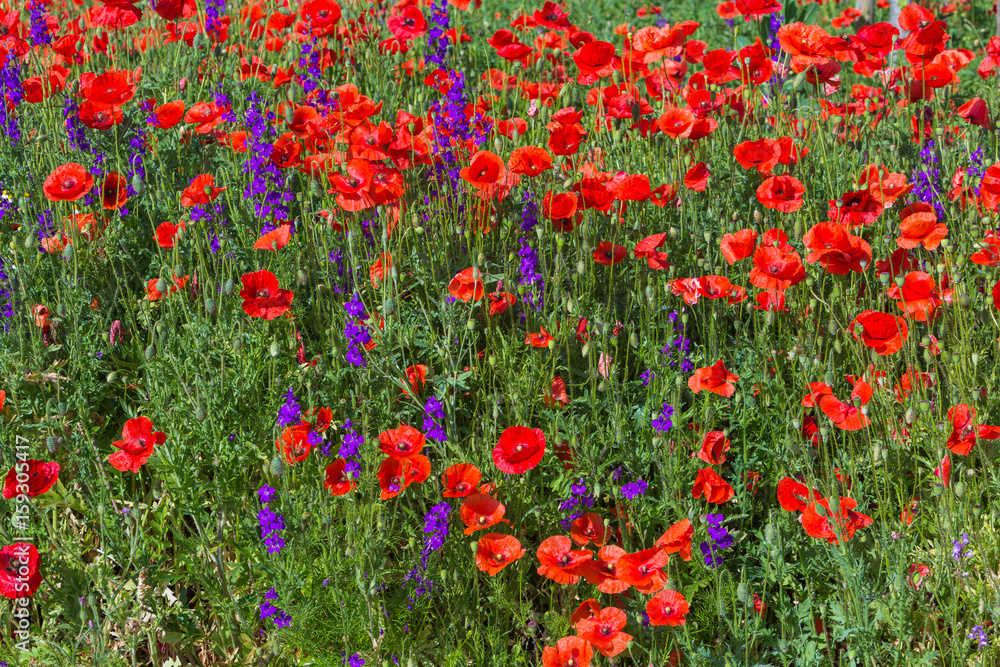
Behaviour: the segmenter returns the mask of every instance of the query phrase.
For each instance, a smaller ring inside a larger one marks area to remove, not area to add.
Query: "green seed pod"
[[[936,497],[940,497],[943,493],[944,489],[943,485],[937,483],[932,490],[932,495]]]
[[[589,342],[584,344],[583,348],[581,350],[581,355],[586,358],[589,354],[590,349],[590,345]]]
[[[470,549],[473,554],[477,553],[478,547],[478,541],[470,541],[469,544]]]
[[[232,294],[234,290],[235,285],[232,279],[227,279],[223,285],[223,293],[228,296]]]
[[[286,106],[284,113],[284,119],[287,125],[292,125],[294,121],[294,111],[293,106],[290,104]]]
[[[418,226],[414,228],[414,232],[418,235],[423,235],[425,231],[425,230],[422,226]]]
[[[204,422],[207,417],[206,411],[200,405],[195,411],[194,415],[196,420],[200,423]]]
[[[272,460],[270,464],[270,470],[271,474],[275,476],[280,478],[283,474],[285,469],[285,463],[283,459],[279,456],[275,455]]]
[[[309,183],[309,193],[314,197],[322,197],[325,192],[324,190],[317,180],[313,179]]]
[[[273,340],[269,347],[269,352],[272,357],[277,357],[280,352],[280,347],[277,340]]]
[[[386,315],[394,315],[397,311],[396,301],[392,298],[388,298],[385,303],[383,307],[383,313]]]
[[[206,312],[210,315],[215,315],[217,311],[217,306],[215,302],[212,298],[206,298],[205,303],[205,308]]]
[[[145,357],[147,361],[152,360],[155,355],[155,348],[152,344],[145,349]]]
[[[57,406],[57,410],[59,415],[64,416],[68,413],[68,405],[64,402],[59,402]]]
[[[601,495],[602,491],[602,487],[600,483],[601,482],[595,482],[594,485],[593,489],[595,497],[599,498]]]
[[[51,436],[46,439],[46,447],[48,451],[52,456],[58,453],[59,447],[58,439],[52,436]]]
[[[75,254],[74,245],[70,244],[66,245],[62,253],[63,259],[67,261],[71,261],[75,258]]]
[[[966,486],[964,482],[960,481],[954,484],[953,489],[955,496],[959,498],[963,498],[965,494],[966,490]]]
[[[167,282],[161,277],[156,280],[155,287],[156,291],[162,294],[166,294],[168,290]]]

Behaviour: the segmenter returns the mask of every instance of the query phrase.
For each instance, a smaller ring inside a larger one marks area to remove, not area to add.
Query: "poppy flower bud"
[[[60,402],[57,406],[57,410],[60,416],[65,416],[68,411],[68,405],[64,402]]]
[[[280,352],[280,347],[277,340],[273,340],[269,347],[269,352],[272,357],[277,357]]]
[[[223,286],[223,293],[228,296],[232,294],[234,290],[234,283],[232,279],[227,279]]]
[[[58,440],[53,436],[51,436],[46,439],[46,447],[48,451],[52,456],[58,453],[59,445]]]
[[[195,411],[195,419],[200,423],[204,422],[207,417],[206,411],[200,405]]]
[[[215,315],[217,311],[217,307],[215,301],[208,297],[205,301],[205,310],[208,315]]]
[[[577,264],[577,273],[582,276],[586,274],[586,264],[583,260],[579,260]]]
[[[285,467],[285,462],[280,456],[276,455],[272,459],[270,466],[270,473],[276,477],[281,477],[284,471]]]
[[[915,420],[915,412],[911,406],[906,411],[904,415],[905,420],[907,425],[911,425]]]
[[[423,227],[419,226],[418,226],[414,228],[414,232],[418,235],[423,235],[425,231]]]
[[[116,372],[112,371],[106,377],[106,381],[109,385],[110,384],[116,381],[118,376]]]
[[[961,481],[954,483],[953,487],[954,493],[957,498],[961,498],[965,496],[966,487],[965,483]]]
[[[68,261],[72,261],[75,255],[74,247],[71,243],[65,246],[62,252],[62,256],[64,260]]]
[[[145,349],[145,356],[146,360],[151,360],[155,355],[155,348],[152,344]]]

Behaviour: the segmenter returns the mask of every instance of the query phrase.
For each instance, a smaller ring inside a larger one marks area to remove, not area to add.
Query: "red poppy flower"
[[[777,497],[779,504],[785,511],[794,512],[800,512],[806,508],[811,499],[808,487],[804,484],[799,483],[794,479],[790,477],[785,477],[777,484]],[[821,499],[819,492],[814,490],[812,499],[817,500]]]
[[[677,591],[668,589],[660,591],[649,600],[646,605],[646,611],[650,624],[656,626],[668,625],[673,626],[684,626],[686,619],[686,615],[689,610],[689,606],[684,596]]]
[[[46,179],[43,184],[43,191],[47,199],[51,201],[77,201],[83,198],[94,186],[94,177],[78,163],[65,163],[54,170]]]
[[[183,101],[179,100],[163,104],[157,107],[146,122],[153,127],[164,129],[169,129],[177,125],[183,117],[185,112],[185,106]]]
[[[153,432],[152,423],[145,416],[128,420],[123,427],[122,434],[123,440],[113,442],[112,446],[121,450],[109,456],[109,461],[114,468],[120,471],[129,471],[137,473],[142,465],[146,463],[154,450],[154,446],[165,443],[166,435],[161,431]]]
[[[866,310],[855,317],[847,330],[853,334],[855,340],[861,340],[867,346],[880,355],[890,355],[899,351],[908,336],[908,328],[904,318],[870,310]],[[862,329],[859,334],[858,329]]]
[[[574,571],[581,576],[589,583],[597,587],[599,591],[609,594],[615,594],[620,593],[630,588],[630,584],[620,580],[615,574],[615,569],[618,559],[626,553],[622,548],[616,545],[605,545],[599,549],[596,558],[586,561]]]
[[[253,249],[276,251],[284,247],[289,243],[291,236],[291,226],[288,224],[282,224],[275,229],[260,236],[253,246]]]
[[[60,465],[56,462],[48,462],[32,459],[15,463],[6,475],[3,493],[3,497],[8,500],[22,494],[30,498],[46,493],[58,480]]]
[[[753,254],[758,233],[750,229],[742,229],[735,233],[728,233],[724,234],[720,242],[720,250],[729,265],[733,265],[737,261],[750,257]]]
[[[418,454],[402,459],[388,457],[382,462],[377,473],[381,490],[381,499],[385,500],[396,496],[413,483],[423,482],[430,474],[430,463],[426,456]]]
[[[540,429],[533,429],[522,426],[514,426],[506,429],[501,435],[498,443],[493,450],[493,460],[498,469],[502,472],[510,474],[521,474],[530,470],[537,466],[544,454],[546,441],[544,435]]]
[[[750,280],[752,284],[760,289],[779,290],[785,290],[797,284],[805,279],[805,270],[799,255],[794,251],[783,253],[780,248],[776,248],[771,245],[762,243],[757,248],[753,257],[754,266],[750,272]]]
[[[142,11],[134,4],[126,0],[100,0],[103,6],[92,8],[90,12],[91,23],[95,26],[103,26],[113,28],[125,28],[135,24],[142,18]]]
[[[483,150],[472,155],[469,166],[463,168],[460,172],[461,178],[478,190],[483,190],[503,181],[507,171],[502,159],[491,152]]]
[[[831,544],[838,545],[841,538],[846,542],[853,537],[857,530],[871,524],[873,519],[869,516],[853,511],[857,504],[854,499],[847,497],[841,497],[839,501],[839,509],[835,512],[831,511],[827,500],[821,500],[811,503],[802,514],[801,520],[803,528],[810,537],[827,540]],[[817,508],[819,504],[826,510],[820,515]]]
[[[596,612],[593,616],[579,620],[576,624],[576,629],[580,638],[588,642],[602,654],[607,657],[613,657],[623,652],[633,637],[622,631],[627,622],[626,614],[620,609],[613,607],[606,607]]]
[[[840,203],[831,201],[828,211],[828,216],[832,221],[848,225],[852,227],[869,225],[875,222],[884,210],[883,204],[867,190],[853,192],[846,192],[841,196]]]
[[[605,266],[611,266],[620,262],[626,257],[628,252],[626,248],[617,244],[613,244],[609,242],[603,241],[598,243],[593,253],[594,261]]]
[[[347,476],[345,472],[346,460],[342,458],[339,458],[325,466],[325,474],[324,487],[330,491],[331,495],[336,496],[340,496],[345,495],[356,488],[357,482],[351,477]]]
[[[487,296],[490,301],[489,316],[493,316],[501,314],[507,310],[508,308],[516,303],[516,298],[514,294],[509,292],[498,292],[489,293]]]
[[[953,430],[946,444],[949,450],[963,456],[968,455],[974,447],[977,439],[992,440],[1000,438],[1000,427],[977,424],[975,409],[965,404],[958,404],[949,409],[948,416],[952,423]]]
[[[769,173],[778,163],[781,156],[780,144],[774,139],[763,138],[755,141],[745,141],[735,146],[733,152],[738,163],[745,169],[755,169],[762,173]]]
[[[380,448],[382,452],[391,457],[398,458],[407,458],[420,454],[425,444],[425,435],[415,428],[401,423],[398,428],[385,431],[379,434]]]
[[[620,580],[636,587],[639,592],[646,594],[651,594],[663,589],[667,580],[667,575],[664,571],[669,561],[669,556],[664,548],[655,547],[636,552],[623,554],[617,560],[615,566],[615,576]]]
[[[740,377],[730,372],[725,368],[724,361],[720,359],[714,366],[698,368],[688,381],[689,388],[695,393],[706,390],[727,398],[731,397],[735,392],[735,383]]]
[[[942,480],[942,484],[944,488],[949,488],[951,479],[951,462],[950,455],[945,454],[938,467],[935,468],[934,473],[938,478]]]
[[[904,312],[904,316],[919,322],[933,321],[937,309],[943,302],[936,290],[936,283],[931,275],[925,272],[915,271],[907,274],[902,285],[893,285],[888,288],[886,295],[897,300],[897,307]]]
[[[127,188],[128,184],[124,176],[116,172],[109,172],[105,178],[102,188],[101,195],[103,208],[107,210],[116,210],[121,208],[127,202],[128,196]]]
[[[803,196],[805,189],[801,182],[793,177],[784,175],[770,177],[760,184],[756,190],[756,196],[759,202],[766,208],[772,209],[784,213],[790,213],[799,210],[804,203]]]
[[[404,41],[410,41],[425,34],[427,30],[427,23],[422,13],[418,7],[412,5],[401,8],[390,15],[386,21],[388,29],[397,38]]]
[[[227,187],[217,188],[214,185],[214,176],[210,174],[201,174],[193,179],[191,183],[182,193],[180,204],[185,207],[191,207],[197,205],[205,205],[215,200],[221,192],[227,190]]]
[[[844,225],[833,222],[823,222],[815,225],[803,236],[803,243],[812,251],[805,260],[811,264],[818,262],[830,273],[836,275],[843,275],[851,271],[862,273],[871,262],[871,246],[860,237],[850,234]]]
[[[483,282],[481,278],[482,272],[475,268],[468,268],[456,274],[449,284],[448,289],[450,295],[463,302],[477,301],[483,298],[485,292]]]
[[[186,223],[182,222],[176,225],[170,222],[163,222],[157,226],[153,238],[161,248],[170,249],[174,247],[174,238],[179,230],[186,229]]]
[[[694,529],[689,519],[685,518],[669,527],[659,539],[654,543],[654,547],[661,548],[668,554],[677,553],[685,561],[691,561],[691,543],[694,533]]]
[[[503,518],[505,511],[505,506],[489,495],[484,493],[476,493],[466,497],[460,508],[460,518],[466,526],[464,534],[469,535],[478,530],[489,528],[501,522],[509,523],[509,520]]]
[[[699,162],[691,167],[686,173],[683,181],[686,188],[690,189],[697,192],[702,192],[706,190],[708,179],[711,173],[704,162]]]
[[[552,157],[543,149],[536,146],[524,146],[514,150],[508,162],[508,169],[514,173],[531,177],[537,176],[553,168]]]
[[[735,494],[734,489],[710,468],[706,468],[699,471],[692,489],[692,498],[699,498],[703,496],[707,502],[717,504],[721,504],[730,500]]]
[[[466,497],[475,490],[481,479],[481,473],[477,467],[471,464],[464,463],[451,465],[442,476],[442,483],[444,487],[443,497]]]
[[[990,118],[989,108],[983,99],[976,97],[971,99],[957,109],[956,115],[968,121],[973,125],[980,126],[987,130],[992,130],[992,124]]]
[[[722,431],[712,431],[705,434],[703,438],[702,444],[697,456],[701,460],[711,465],[720,465],[726,462],[725,452],[729,451],[730,447],[730,441],[725,436]]]
[[[563,408],[571,402],[566,391],[565,381],[560,376],[556,376],[552,382],[549,391],[543,396],[543,400],[546,406]]]
[[[554,340],[554,337],[545,330],[544,327],[540,327],[540,333],[527,333],[524,343],[529,344],[535,347],[547,347],[550,341]]]
[[[579,70],[577,81],[582,85],[591,85],[601,78],[610,76],[612,72],[620,66],[620,59],[615,55],[616,49],[613,43],[599,41],[592,41],[585,45],[573,54],[573,59]]]
[[[948,233],[948,227],[942,223],[937,223],[937,216],[930,204],[918,202],[908,206],[900,211],[900,235],[896,242],[900,248],[911,249],[921,246],[928,250],[935,250]]]
[[[696,120],[696,116],[688,109],[669,106],[666,110],[657,120],[657,127],[664,134],[672,139],[686,138],[690,136]]]
[[[537,574],[553,580],[557,583],[570,584],[576,583],[579,579],[576,569],[593,558],[592,552],[585,550],[572,550],[572,540],[564,536],[556,535],[548,538],[541,543],[537,551],[537,556],[541,564],[537,570]]]
[[[312,449],[312,444],[308,438],[313,429],[308,423],[300,422],[300,423],[286,427],[275,441],[276,448],[288,466],[306,460]]]
[[[596,547],[601,547],[606,541],[611,531],[604,524],[600,515],[591,512],[579,517],[572,522],[571,527],[571,538],[576,545],[581,546],[585,546],[588,542],[593,541]]]
[[[241,275],[243,287],[239,294],[244,300],[242,306],[243,310],[251,317],[262,317],[266,320],[272,320],[282,315],[289,309],[294,296],[291,290],[280,289],[276,276],[267,270],[263,270]]]
[[[543,649],[542,658],[542,667],[590,667],[593,654],[590,643],[578,636],[569,636],[558,640],[555,647],[547,646]]]
[[[40,556],[34,544],[18,542],[0,549],[0,594],[9,599],[18,599],[32,596],[37,590],[43,579],[39,571]]]
[[[479,538],[477,543],[475,559],[476,565],[481,571],[487,572],[490,576],[494,576],[511,563],[523,557],[526,552],[516,537],[497,533],[489,533]]]
[[[549,150],[554,154],[558,156],[570,156],[576,154],[582,141],[585,137],[586,133],[578,124],[566,125],[561,124],[551,130],[547,143]]]

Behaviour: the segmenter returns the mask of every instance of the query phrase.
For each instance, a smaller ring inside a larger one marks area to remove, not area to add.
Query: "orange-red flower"
[[[509,520],[503,518],[505,511],[505,506],[489,495],[484,493],[476,493],[466,497],[460,508],[460,518],[466,526],[464,534],[469,535],[478,530],[489,528],[501,522],[509,523]]]
[[[872,523],[872,517],[853,511],[857,504],[856,500],[848,497],[840,497],[839,502],[839,509],[835,512],[831,510],[828,500],[822,499],[812,503],[803,511],[801,519],[803,528],[809,536],[819,539],[824,539],[833,544],[839,544],[841,539],[847,541],[852,538],[858,529],[866,527]],[[821,506],[825,509],[822,515],[818,512],[817,506]]]
[[[537,556],[541,564],[537,570],[538,574],[559,583],[572,584],[576,583],[579,579],[576,569],[593,558],[592,552],[585,550],[572,550],[572,541],[566,536],[556,535],[548,538],[541,543],[537,550]]]
[[[658,626],[666,625],[673,626],[683,626],[686,621],[686,615],[689,610],[689,606],[685,598],[680,592],[668,589],[660,591],[649,600],[646,605],[646,611],[651,625]]]
[[[763,138],[753,141],[745,141],[735,146],[733,152],[738,163],[745,169],[755,169],[761,173],[769,173],[779,162],[781,155],[780,143],[773,139]]]
[[[667,575],[664,571],[669,561],[669,556],[664,548],[655,547],[632,553],[625,553],[618,558],[615,565],[615,575],[619,580],[636,587],[639,592],[646,594],[651,594],[660,590],[666,585]]]
[[[606,657],[613,657],[623,652],[633,637],[622,631],[627,621],[626,614],[620,609],[613,607],[607,607],[597,611],[594,615],[579,620],[576,624],[576,629],[580,638],[588,642],[602,654]]]
[[[919,322],[933,321],[938,307],[944,302],[936,290],[936,283],[929,273],[918,271],[908,273],[905,277],[902,285],[893,285],[888,288],[886,295],[897,300],[897,307],[904,312],[904,316]]]
[[[714,366],[698,368],[688,381],[689,388],[695,393],[706,390],[727,398],[732,396],[735,392],[735,384],[740,378],[726,369],[724,362],[721,358]]]
[[[626,257],[628,252],[626,248],[620,245],[611,243],[606,241],[603,241],[598,243],[592,254],[594,261],[605,266],[611,266],[619,263]]]
[[[425,444],[425,435],[416,428],[401,423],[397,428],[384,431],[379,434],[380,448],[383,453],[394,458],[408,458],[420,454]]]
[[[868,347],[883,356],[893,354],[899,351],[908,336],[908,329],[905,319],[901,317],[875,311],[867,310],[856,316],[848,327],[855,340],[860,340]]]
[[[725,452],[729,451],[730,447],[730,442],[722,431],[712,431],[705,434],[703,438],[702,444],[697,456],[701,460],[711,465],[719,465],[725,463],[726,459]]]
[[[521,474],[530,470],[537,466],[544,454],[546,441],[543,432],[538,428],[533,429],[522,426],[514,426],[506,429],[501,435],[498,443],[493,450],[492,454],[495,465],[502,472],[510,474]]]
[[[148,460],[154,451],[154,446],[164,444],[166,437],[165,433],[161,431],[154,432],[151,421],[143,416],[128,420],[122,430],[123,440],[114,441],[111,445],[121,451],[109,455],[109,462],[116,469],[120,471],[130,471],[136,473]]]
[[[291,290],[280,289],[277,278],[270,271],[262,270],[257,272],[241,275],[243,287],[239,294],[244,300],[242,306],[243,310],[251,317],[261,317],[267,320],[271,320],[283,314],[289,309],[294,296]]]
[[[602,519],[599,514],[590,512],[579,517],[572,522],[571,527],[571,539],[579,546],[584,546],[592,540],[597,547],[602,546],[606,541],[610,531],[604,524]]]
[[[948,410],[948,416],[953,426],[953,430],[948,439],[946,446],[954,453],[964,456],[970,454],[978,439],[993,440],[1000,438],[1000,427],[978,424],[976,418],[976,413],[973,407],[963,404],[957,404]]]
[[[497,533],[489,533],[479,538],[476,549],[475,561],[478,569],[494,576],[511,563],[523,557],[526,552],[516,537]]]
[[[756,190],[756,196],[758,200],[764,207],[784,213],[790,213],[799,210],[804,202],[803,197],[805,189],[802,183],[793,177],[784,175],[770,177],[761,183]]]
[[[703,496],[707,502],[715,504],[721,504],[730,500],[735,494],[734,489],[726,482],[711,468],[704,468],[699,471],[692,489],[692,498],[699,498]]]
[[[897,239],[897,244],[900,248],[911,249],[921,246],[928,250],[935,250],[948,233],[948,227],[942,223],[937,223],[937,216],[933,208],[929,203],[917,202],[906,207],[900,211],[900,235]]]
[[[170,222],[163,222],[157,226],[153,238],[161,248],[170,249],[174,247],[174,238],[179,230],[186,229],[186,224],[182,222],[176,225]]]
[[[205,205],[215,200],[221,192],[227,190],[227,187],[217,188],[214,185],[214,176],[210,174],[201,174],[193,179],[191,183],[182,193],[180,202],[182,207],[191,207],[197,205]]]
[[[340,496],[345,495],[356,488],[357,482],[345,473],[346,463],[346,459],[339,458],[325,466],[325,474],[324,487],[334,496]]]
[[[667,554],[677,553],[685,561],[691,561],[691,543],[694,533],[694,529],[692,524],[689,519],[685,518],[669,527],[660,538],[658,538],[654,544],[655,547],[663,548]]]
[[[466,497],[475,490],[481,479],[481,473],[475,465],[464,463],[460,464],[454,464],[448,468],[442,476],[442,483],[444,487],[443,497]]]
[[[578,636],[569,636],[558,640],[555,647],[547,646],[543,649],[542,658],[542,667],[590,667],[593,654],[590,643]]]
[[[43,184],[43,191],[47,199],[51,201],[77,201],[90,192],[94,184],[94,177],[78,163],[66,163],[56,168],[46,179]]]
[[[477,301],[483,298],[485,291],[484,285],[481,277],[482,273],[477,268],[468,268],[455,275],[449,284],[448,289],[451,296],[463,302]]]
[[[805,268],[798,253],[794,251],[785,251],[781,248],[763,242],[757,248],[753,256],[754,265],[750,272],[749,278],[751,283],[760,289],[784,291],[805,279]]]

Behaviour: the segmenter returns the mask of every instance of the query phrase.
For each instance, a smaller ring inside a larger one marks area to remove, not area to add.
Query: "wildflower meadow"
[[[1000,18],[991,0],[723,1],[631,0],[0,0],[0,472],[4,477],[0,534],[0,667],[346,666],[351,667],[864,667],[1000,665],[1000,221],[1000,154],[994,116],[1000,108]]]

